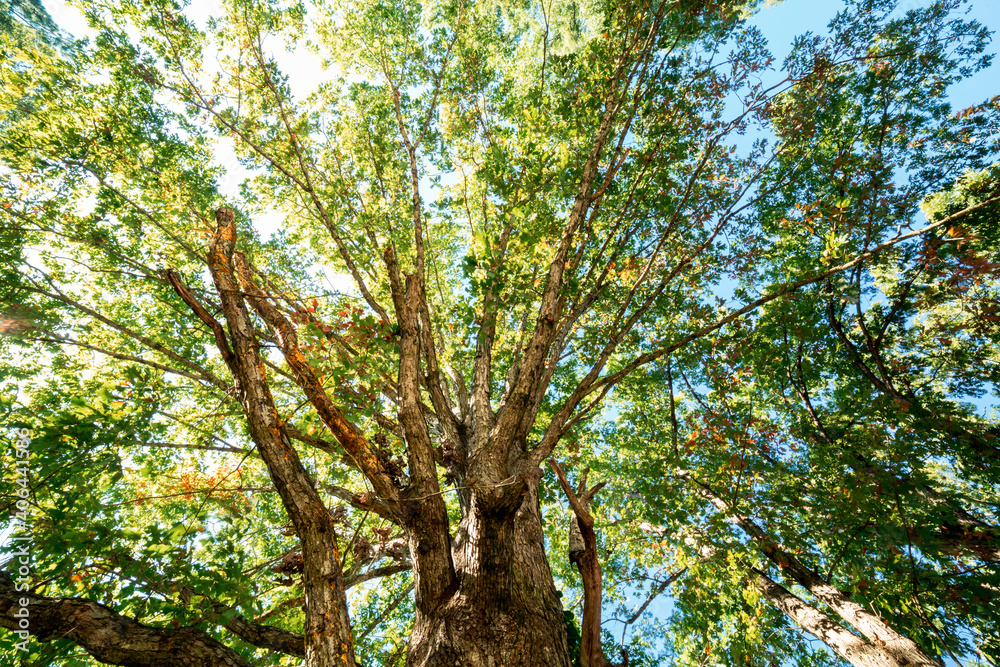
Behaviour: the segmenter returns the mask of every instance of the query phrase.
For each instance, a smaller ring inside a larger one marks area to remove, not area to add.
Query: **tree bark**
[[[257,647],[299,657],[305,657],[304,639],[303,635],[248,619],[232,607],[185,584],[181,581],[164,578],[162,574],[146,566],[125,553],[116,553],[107,558],[112,569],[124,569],[128,567],[137,570],[134,576],[143,581],[151,590],[163,595],[169,595],[176,590],[179,594],[180,600],[189,605],[196,596],[203,598],[199,606],[205,613],[204,619],[208,621],[219,620],[222,626],[247,643]],[[222,624],[220,619],[227,614],[230,619]],[[301,599],[298,605],[302,605]]]
[[[303,580],[306,604],[305,655],[307,667],[354,667],[355,663],[342,571],[333,518],[323,502],[283,428],[269,386],[248,310],[235,276],[234,255],[236,240],[235,216],[230,209],[219,209],[216,214],[217,227],[208,254],[208,264],[221,301],[229,332],[228,337],[220,324],[197,301],[174,274],[168,271],[167,277],[183,300],[214,333],[217,345],[236,381],[236,392],[246,414],[249,430],[300,539],[304,564]]]
[[[825,614],[772,580],[761,571],[751,568],[751,579],[762,595],[805,631],[811,634],[831,648],[836,654],[856,667],[904,667],[901,663],[881,649],[874,646],[850,632]]]
[[[515,511],[492,511],[473,494],[470,510],[460,523],[453,550],[457,584],[455,591],[434,609],[417,606],[406,667],[571,667],[563,611],[546,557],[537,494],[538,477],[528,483]]]
[[[297,381],[326,425],[376,488],[376,493],[406,533],[413,562],[415,614],[407,664],[415,667],[480,666],[570,667],[565,621],[546,555],[537,492],[541,472],[537,467],[512,473],[510,453],[524,450],[495,439],[467,465],[469,502],[453,541],[439,483],[434,452],[421,403],[419,302],[423,297],[418,278],[400,273],[390,247],[385,253],[399,326],[400,368],[398,383],[398,418],[407,451],[410,484],[404,489],[395,488],[359,432],[333,406],[298,347],[293,327],[268,303],[267,296],[255,286],[245,259],[235,249],[235,227],[232,213],[224,209],[217,213],[218,227],[207,258],[229,328],[228,334],[169,271],[167,276],[186,303],[215,334],[217,345],[233,373],[252,435],[301,540],[305,565],[306,605],[305,651],[307,667],[353,667],[354,661],[335,534],[330,517],[283,430],[270,393],[248,311],[248,303],[272,328]]]
[[[605,484],[599,484],[588,491],[586,486],[589,469],[582,473],[577,492],[573,492],[561,468],[554,459],[548,459],[570,504],[573,515],[571,519],[568,548],[570,560],[576,564],[582,580],[584,591],[584,606],[581,636],[580,654],[582,667],[612,667],[602,650],[601,639],[603,592],[602,570],[598,558],[593,516],[589,514],[589,502]]]
[[[943,667],[943,663],[926,652],[912,640],[891,628],[879,617],[851,599],[835,587],[829,584],[787,552],[782,549],[758,526],[750,518],[731,507],[708,486],[692,477],[684,470],[679,475],[694,482],[708,499],[744,531],[754,542],[757,548],[786,574],[828,606],[844,620],[876,645],[883,647],[885,653],[898,661],[900,665],[911,665],[915,667]]]
[[[127,667],[250,667],[250,663],[235,651],[219,642],[203,631],[193,627],[159,628],[144,625],[94,601],[74,598],[54,598],[18,591],[8,574],[0,571],[0,626],[19,631],[21,619],[15,616],[23,608],[28,610],[28,631],[39,640],[66,639],[76,643],[102,663]]]

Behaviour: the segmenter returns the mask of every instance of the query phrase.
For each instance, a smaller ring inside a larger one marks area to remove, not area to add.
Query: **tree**
[[[642,519],[648,531],[662,536],[687,531],[694,540],[679,561],[710,559],[758,590],[743,605],[752,609],[760,595],[853,665],[919,663],[928,657],[908,655],[907,637],[939,654],[955,656],[979,651],[986,660],[996,660],[996,615],[981,604],[994,596],[997,585],[996,470],[990,459],[995,427],[956,397],[981,395],[995,380],[995,321],[989,317],[994,300],[996,202],[970,213],[969,226],[926,238],[920,246],[889,253],[863,270],[758,312],[751,320],[711,343],[715,348],[672,369],[683,378],[685,399],[673,399],[672,382],[661,382],[658,393],[643,382],[620,399],[624,416],[605,436],[618,450],[604,470],[626,470],[617,494],[642,493],[643,506],[617,509]],[[929,219],[992,199],[997,187],[996,169],[969,175],[926,202]],[[692,611],[706,602],[681,595],[685,625],[696,627],[724,649],[731,640],[711,636],[727,613],[701,620]]]
[[[38,0],[12,0],[7,9],[0,16],[0,29],[8,40],[22,48],[29,46],[26,42],[31,41],[30,47],[57,49],[68,52],[72,50],[72,39],[61,33],[58,27]]]
[[[754,394],[739,377],[737,350],[755,360],[756,374],[797,390],[816,434],[806,453],[878,480],[881,448],[850,430],[861,423],[899,434],[901,418],[809,404],[814,378],[836,378],[847,391],[864,386],[908,413],[914,437],[937,433],[907,460],[953,460],[957,484],[985,486],[995,473],[993,427],[955,409],[943,411],[974,377],[956,372],[961,387],[919,388],[888,355],[925,355],[926,333],[907,330],[906,309],[943,312],[965,299],[990,309],[992,295],[946,288],[947,272],[994,287],[994,269],[978,255],[951,251],[941,232],[993,225],[997,192],[967,194],[957,184],[938,218],[922,228],[913,221],[921,201],[995,158],[996,100],[953,115],[943,96],[949,85],[986,67],[987,32],[946,1],[898,16],[883,2],[852,3],[821,36],[800,37],[782,75],[767,83],[772,59],[752,21],[756,2],[601,3],[223,2],[220,16],[200,25],[172,2],[94,3],[85,9],[99,36],[64,59],[39,53],[4,33],[2,243],[9,270],[3,281],[10,424],[32,432],[35,564],[28,601],[39,640],[54,640],[39,664],[73,661],[67,639],[104,663],[125,665],[272,664],[262,651],[282,652],[315,667],[381,661],[408,665],[570,665],[571,648],[560,591],[575,579],[547,547],[567,497],[584,546],[575,550],[585,591],[580,664],[607,665],[601,646],[602,566],[621,574],[624,556],[600,558],[601,497],[579,469],[589,460],[606,482],[624,484],[623,465],[606,466],[631,436],[599,428],[605,400],[628,398],[629,432],[649,419],[670,445],[666,459],[637,458],[636,480],[658,475],[665,460],[695,495],[655,483],[643,492],[651,517],[625,530],[668,533],[687,514],[674,538],[693,550],[688,569],[716,570],[719,552],[730,564],[715,583],[737,573],[808,631],[807,618],[789,611],[796,584],[814,594],[845,642],[855,627],[871,645],[899,640],[873,664],[939,664],[941,651],[965,647],[950,629],[930,637],[922,607],[883,631],[851,611],[863,607],[803,565],[739,508],[703,471],[723,457],[731,471],[750,465],[731,451],[765,415],[770,433],[802,438],[802,411],[764,415],[719,393],[705,403],[698,387]],[[862,527],[876,535],[900,531],[948,553],[981,554],[996,528],[913,466],[907,503],[930,502],[929,518],[952,517],[938,530],[900,508]],[[906,272],[941,259],[940,276],[926,287],[888,281],[889,311],[874,313],[880,333],[861,347],[840,304],[896,263]],[[305,96],[273,52],[284,42],[324,60],[325,79]],[[762,497],[783,492],[782,471],[800,464],[785,454],[753,462]],[[699,527],[706,497],[749,536],[725,542]],[[246,179],[225,190],[212,151],[232,145]],[[832,534],[852,525],[851,508],[838,507],[816,552],[839,563]],[[0,624],[16,629],[17,584],[0,576]],[[768,530],[792,532],[819,512],[812,506]],[[552,457],[568,459],[578,492],[553,459],[559,487],[542,465]],[[882,561],[873,564],[891,598],[902,585]],[[688,393],[675,397],[673,372],[699,373]],[[726,284],[738,284],[735,310],[712,303]],[[277,214],[281,230],[264,240],[253,223]],[[719,445],[680,449],[682,421],[691,447],[709,430]],[[761,558],[791,567],[782,588]],[[767,640],[738,657],[764,655],[785,640]],[[912,554],[908,575],[916,592],[923,571]],[[660,396],[670,408],[649,416],[642,407]],[[841,347],[817,343],[821,321]],[[327,271],[350,277],[350,287],[338,292]],[[831,433],[824,408],[848,426]],[[655,515],[671,503],[687,504],[683,513]],[[961,337],[962,355],[986,344]],[[816,294],[826,310],[812,310],[803,297]],[[804,346],[818,361],[801,370]],[[647,659],[637,644],[625,664]],[[661,594],[681,573],[656,583]],[[814,490],[829,481],[809,472]]]

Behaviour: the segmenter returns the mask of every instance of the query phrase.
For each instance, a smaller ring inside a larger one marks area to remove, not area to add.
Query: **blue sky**
[[[825,0],[786,0],[763,8],[753,20],[769,40],[771,49],[779,62],[788,54],[792,40],[796,35],[809,31],[820,33],[824,31],[825,27],[844,3]],[[983,72],[975,78],[975,82],[967,81],[952,88],[949,96],[956,110],[970,106],[1000,93],[1000,68],[995,64],[988,72]],[[1000,0],[970,0],[963,3],[963,10],[968,11],[967,17],[975,19],[994,32],[1000,29]],[[927,7],[931,4],[930,0],[900,0],[897,11],[901,13],[907,10]],[[994,54],[1000,53],[1000,44],[994,34],[994,41],[988,51]]]

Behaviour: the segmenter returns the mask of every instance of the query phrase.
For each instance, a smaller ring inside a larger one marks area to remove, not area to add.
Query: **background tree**
[[[996,577],[991,554],[995,429],[955,401],[993,376],[964,373],[956,355],[929,370],[931,336],[913,322],[919,312],[950,331],[962,354],[988,358],[994,329],[960,334],[962,308],[992,308],[993,266],[962,228],[990,227],[997,193],[955,178],[995,157],[996,100],[954,115],[942,99],[947,86],[985,67],[986,31],[945,2],[895,15],[887,2],[852,3],[821,36],[801,37],[776,81],[763,84],[772,60],[751,20],[754,3],[439,4],[223,2],[218,17],[199,25],[171,2],[91,3],[85,10],[99,36],[68,58],[55,58],[4,34],[3,247],[16,271],[3,284],[10,421],[35,433],[35,629],[46,646],[40,664],[81,661],[73,645],[110,664],[273,664],[272,650],[312,666],[364,663],[570,665],[571,649],[562,597],[578,580],[552,551],[566,525],[565,489],[586,532],[585,584],[606,571],[609,607],[628,585],[664,566],[650,593],[701,574],[725,595],[700,608],[681,592],[668,648],[682,663],[723,651],[737,665],[802,649],[799,637],[733,633],[731,622],[786,629],[779,587],[863,645],[878,647],[881,664],[939,664],[942,652],[969,650],[968,633],[992,629],[993,617],[974,606]],[[600,482],[625,485],[617,527],[595,497],[592,527],[567,478],[561,491],[542,466],[553,455],[592,466]],[[310,95],[297,93],[274,53],[282,45],[304,44],[327,63],[327,76]],[[965,590],[925,607],[948,556],[981,561]],[[849,496],[830,504],[838,467],[893,495],[869,494],[863,525]],[[231,144],[248,175],[237,196],[220,194],[212,151]],[[601,530],[659,537],[648,553],[601,553]],[[594,608],[582,610],[581,664],[603,664]],[[623,420],[614,432],[596,428],[604,401],[615,390]],[[623,462],[635,433],[654,434],[668,445]],[[956,183],[936,200],[937,219],[922,229],[915,220],[921,200]],[[847,612],[866,605],[882,604],[891,632]],[[10,628],[14,587],[0,577],[0,620]],[[252,223],[266,214],[282,216],[281,231],[263,240]],[[350,277],[351,288],[337,292],[325,277],[327,268]],[[739,308],[718,308],[717,294],[732,284]],[[639,637],[629,664],[652,659]],[[802,651],[800,664],[824,664],[826,655]],[[673,544],[688,556],[671,562],[661,552]],[[751,492],[760,506],[752,517],[741,506]],[[777,513],[793,491],[800,511]],[[743,580],[760,593],[733,595]],[[676,370],[688,393],[673,392]],[[724,532],[734,518],[744,534]]]
[[[668,573],[692,569],[675,590],[674,637],[698,636],[686,655],[714,653],[735,664],[760,654],[739,641],[749,635],[755,642],[769,602],[854,664],[895,664],[844,627],[868,634],[826,594],[875,610],[882,622],[940,654],[996,661],[996,616],[988,606],[998,585],[996,472],[988,448],[995,446],[995,419],[985,420],[968,401],[995,387],[996,321],[990,317],[995,285],[996,202],[970,213],[963,224],[886,255],[844,279],[768,305],[699,355],[676,357],[669,379],[658,373],[658,393],[645,381],[617,397],[623,415],[601,435],[603,455],[588,463],[616,476],[609,498],[638,497],[639,502],[612,503],[604,510],[630,517],[638,528],[631,539],[654,540]],[[928,200],[924,208],[931,220],[995,197],[996,168],[968,175]],[[713,603],[706,599],[705,585],[722,592]],[[765,628],[782,626],[769,618]],[[826,583],[833,591],[812,590]]]

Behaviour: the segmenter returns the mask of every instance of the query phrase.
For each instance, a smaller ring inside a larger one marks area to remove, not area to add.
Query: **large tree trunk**
[[[527,484],[516,511],[491,511],[472,497],[471,507],[461,523],[455,541],[453,555],[457,576],[457,589],[434,608],[423,608],[418,604],[409,646],[407,667],[571,667],[563,611],[546,557],[537,498],[537,479]]]

